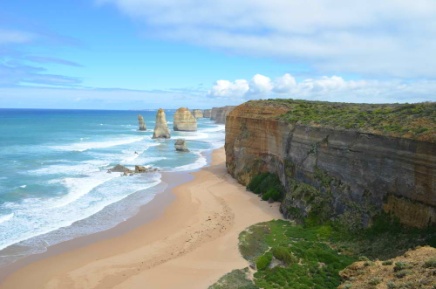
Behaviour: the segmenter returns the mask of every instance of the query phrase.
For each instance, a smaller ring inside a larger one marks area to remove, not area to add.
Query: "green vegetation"
[[[244,268],[246,269],[238,270],[234,270],[220,278],[215,284],[209,287],[209,289],[258,289],[253,283],[251,280],[247,279],[248,269],[249,268]]]
[[[436,102],[432,102],[411,104],[362,104],[340,103],[297,100],[281,99],[272,99],[263,101],[255,101],[249,102],[253,105],[262,104],[285,107],[290,110],[280,118],[291,123],[345,129],[349,129],[376,134],[414,139],[425,141],[436,142]]]
[[[268,201],[270,200],[275,201],[280,201],[283,197],[284,189],[277,175],[269,173],[262,173],[252,178],[251,182],[247,185],[247,189],[255,193],[256,194],[260,194],[263,200]]]
[[[436,268],[436,259],[431,259],[427,261],[426,261],[424,265],[425,268]]]
[[[253,225],[240,234],[239,248],[243,257],[250,262],[255,270],[253,281],[249,281],[253,287],[210,287],[214,288],[261,288],[270,289],[281,288],[302,289],[317,288],[322,289],[337,288],[342,281],[338,272],[357,260],[365,261],[364,266],[374,266],[374,259],[388,259],[402,254],[407,250],[418,245],[429,244],[435,246],[436,229],[423,230],[410,229],[399,226],[397,222],[384,215],[376,218],[373,227],[359,232],[352,232],[336,223],[326,223],[322,225],[296,225],[288,221],[278,220]],[[406,262],[396,262],[394,268],[396,280],[401,280],[410,274],[410,264]],[[367,281],[369,285],[376,286],[381,280],[374,278]],[[424,266],[436,266],[436,260],[429,259]],[[392,265],[392,261],[385,261],[383,265]]]

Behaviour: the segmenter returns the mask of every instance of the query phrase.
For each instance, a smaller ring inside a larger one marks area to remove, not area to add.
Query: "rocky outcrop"
[[[145,123],[142,115],[138,115],[139,130],[142,131],[146,131],[146,125]]]
[[[234,106],[226,106],[224,107],[216,107],[212,108],[211,113],[211,120],[212,120],[216,121],[214,122],[220,124],[225,124],[227,115],[236,107]]]
[[[196,118],[203,118],[203,111],[199,109],[194,109],[192,112],[193,116]]]
[[[159,109],[156,115],[156,122],[152,139],[159,138],[170,138],[170,133],[167,124],[165,113],[163,109]]]
[[[118,164],[116,165],[112,168],[107,171],[109,173],[116,172],[120,172],[125,174],[129,174],[133,173],[133,171],[122,165]]]
[[[142,173],[155,172],[159,169],[156,168],[148,167],[137,165],[135,165],[135,171],[133,172],[138,173]]]
[[[159,169],[156,168],[146,167],[138,165],[135,165],[135,170],[131,170],[124,166],[119,164],[117,164],[117,165],[107,171],[107,173],[118,172],[123,173],[124,176],[136,174],[134,173],[142,173],[155,172]]]
[[[174,115],[173,125],[173,129],[176,131],[196,131],[197,129],[197,121],[196,119],[189,110],[190,109],[186,108],[182,107],[177,110]]]
[[[402,256],[397,257],[393,259],[382,261],[376,260],[372,262],[364,261],[359,261],[352,264],[339,273],[344,282],[337,289],[355,288],[356,289],[379,288],[410,288],[433,289],[436,282],[436,249],[428,246],[427,246],[408,251]]]
[[[175,143],[175,147],[176,151],[185,152],[189,152],[189,150],[186,145],[186,143],[184,139],[177,139]]]
[[[206,118],[211,118],[211,109],[207,109],[203,110],[203,117]]]
[[[249,102],[236,107],[228,116],[226,126],[226,164],[228,172],[240,182],[245,185],[257,174],[268,171],[277,174],[286,191],[281,210],[286,217],[299,218],[312,215],[324,219],[335,219],[350,226],[362,225],[366,226],[371,224],[372,217],[384,211],[399,218],[402,223],[418,227],[436,224],[436,144],[412,139],[396,138],[344,129],[337,129],[310,125],[292,124],[278,117],[290,109],[279,105]]]

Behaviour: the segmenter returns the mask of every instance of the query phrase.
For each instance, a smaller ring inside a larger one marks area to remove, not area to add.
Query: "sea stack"
[[[199,109],[194,109],[193,112],[194,117],[197,118],[203,118],[203,111]]]
[[[177,139],[175,143],[175,147],[176,151],[185,152],[189,152],[189,150],[186,146],[186,143],[184,139]]]
[[[196,119],[189,110],[190,109],[186,108],[183,107],[178,109],[174,115],[173,127],[174,131],[196,131],[197,129],[197,121]]]
[[[159,109],[156,115],[156,122],[152,139],[159,138],[170,138],[170,133],[168,128],[164,110],[163,109]]]
[[[146,131],[146,126],[142,115],[138,115],[139,130],[142,131]]]

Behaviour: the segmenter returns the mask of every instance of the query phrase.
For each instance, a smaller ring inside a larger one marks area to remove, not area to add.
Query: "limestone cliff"
[[[318,218],[329,219],[333,218],[352,226],[359,224],[366,226],[371,224],[372,217],[383,211],[395,215],[404,224],[420,227],[436,224],[436,142],[419,140],[411,138],[389,136],[350,129],[335,128],[314,124],[291,123],[280,116],[290,112],[289,107],[277,103],[260,101],[245,103],[235,108],[227,117],[225,146],[226,152],[226,165],[229,173],[245,186],[253,176],[266,171],[277,173],[286,191],[280,210],[286,217],[299,218],[315,214]]]
[[[145,131],[146,130],[146,126],[142,115],[138,115],[139,130],[141,131]]]
[[[165,113],[163,109],[159,109],[156,115],[156,121],[153,135],[152,139],[159,138],[170,138],[170,133],[167,124]]]
[[[206,118],[211,118],[211,109],[207,109],[203,110],[203,117]]]
[[[193,116],[196,118],[203,118],[203,111],[199,109],[194,109],[192,112]]]
[[[196,119],[189,110],[190,109],[186,108],[182,107],[177,110],[174,115],[173,125],[173,129],[176,131],[196,131],[197,129],[197,121]]]
[[[234,106],[226,106],[224,107],[216,107],[212,108],[211,112],[211,116],[210,118],[215,121],[215,123],[221,124],[225,124],[227,115],[236,107]]]

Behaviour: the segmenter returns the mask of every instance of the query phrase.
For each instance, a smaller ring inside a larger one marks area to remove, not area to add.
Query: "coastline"
[[[255,195],[248,192],[226,173],[224,148],[213,151],[211,165],[193,173],[167,173],[163,179],[169,185],[165,191],[157,195],[153,201],[142,207],[139,213],[130,219],[109,230],[59,244],[49,248],[46,253],[32,256],[16,262],[6,270],[2,270],[4,281],[0,284],[0,288],[141,288],[145,286],[152,288],[206,288],[226,273],[236,268],[246,267],[247,263],[240,255],[238,249],[238,236],[241,231],[252,224],[273,219],[281,218],[277,204],[270,204],[263,202]]]

